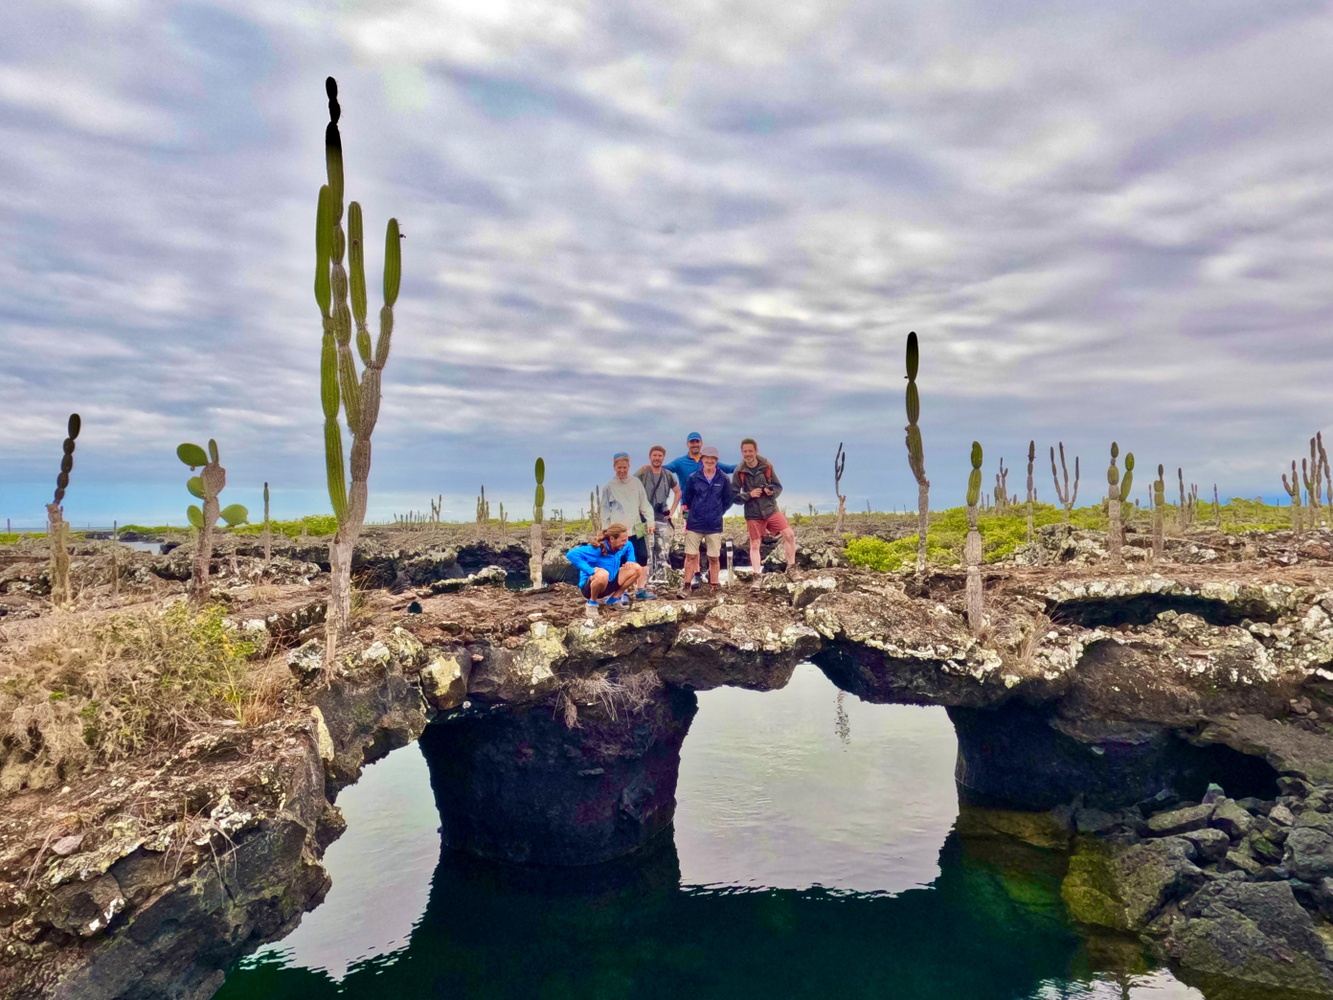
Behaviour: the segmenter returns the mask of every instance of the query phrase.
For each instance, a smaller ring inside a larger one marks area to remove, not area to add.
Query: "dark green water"
[[[1005,838],[963,835],[954,828],[959,810],[952,774],[956,742],[943,710],[868,705],[838,693],[815,668],[806,666],[781,692],[714,691],[700,695],[700,709],[684,747],[674,836],[635,860],[593,870],[537,872],[483,864],[440,851],[425,765],[415,747],[398,750],[340,796],[349,830],[327,853],[334,888],[294,933],[237,965],[220,998],[417,997],[541,998],[873,998],[1199,998],[1203,995],[1147,964],[1135,943],[1085,937],[1068,922],[1059,894],[1063,857]]]

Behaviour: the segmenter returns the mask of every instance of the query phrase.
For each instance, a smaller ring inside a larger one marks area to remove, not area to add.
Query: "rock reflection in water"
[[[282,968],[278,958],[258,962],[230,979],[221,997],[593,997],[827,997],[1012,997],[1122,995],[1089,991],[1098,979],[1130,985],[1134,973],[1149,969],[1135,946],[1107,954],[1090,950],[1067,924],[1059,894],[1061,857],[1009,841],[950,833],[940,853],[940,875],[933,884],[891,897],[821,889],[789,890],[680,886],[680,862],[669,837],[635,859],[583,870],[531,870],[490,864],[445,851],[434,874],[428,907],[405,948],[355,964],[339,984],[319,970]],[[1109,958],[1126,969],[1120,977],[1097,976],[1093,970]]]
[[[398,751],[343,795],[350,829],[328,856],[334,883],[329,899],[296,933],[233,971],[220,998],[395,997],[580,998],[887,997],[905,998],[1199,997],[1164,973],[1153,973],[1135,941],[1086,939],[1070,925],[1059,892],[1065,857],[1018,841],[968,807],[960,818],[952,781],[954,744],[942,710],[843,702],[858,739],[845,744],[829,719],[830,684],[812,667],[802,667],[786,690],[763,694],[728,690],[706,692],[683,750],[676,827],[636,856],[592,868],[534,870],[484,863],[448,851],[438,854],[424,909],[403,882],[411,868],[425,889],[424,850],[439,851],[424,763],[413,747]]]

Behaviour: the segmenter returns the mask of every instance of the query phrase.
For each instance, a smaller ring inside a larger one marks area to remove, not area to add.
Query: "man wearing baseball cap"
[[[664,467],[671,471],[682,485],[688,481],[691,475],[701,469],[700,457],[703,446],[703,440],[700,432],[694,431],[687,434],[687,453],[665,464]],[[724,464],[718,461],[717,468],[729,476],[734,472],[736,466]]]
[[[734,501],[730,480],[721,470],[717,448],[706,446],[699,449],[701,468],[688,478],[682,497],[682,507],[686,508],[685,564],[679,596],[688,598],[690,582],[699,568],[701,543],[706,547],[709,564],[709,584],[714,591],[719,585],[723,516]]]
[[[631,560],[646,568],[649,564],[645,535],[655,531],[654,513],[642,482],[629,474],[630,459],[628,453],[621,451],[613,456],[614,477],[601,488],[602,523],[619,523],[628,526],[634,555]],[[644,587],[635,595],[639,599],[650,599],[654,596]]]

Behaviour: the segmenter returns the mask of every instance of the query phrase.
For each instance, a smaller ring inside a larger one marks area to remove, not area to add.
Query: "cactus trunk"
[[[530,526],[530,555],[529,570],[532,589],[538,589],[544,585],[543,568],[544,556],[543,527],[541,523],[535,522]]]
[[[317,206],[315,295],[323,331],[320,366],[328,491],[338,527],[330,544],[330,600],[326,621],[326,667],[331,667],[338,641],[346,634],[350,617],[352,552],[363,527],[367,508],[372,436],[380,411],[382,372],[389,355],[394,316],[393,311],[401,281],[401,235],[396,218],[386,225],[383,273],[383,299],[378,336],[373,343],[366,321],[367,306],[361,205],[354,201],[347,206],[347,231],[343,227],[344,175],[336,81],[331,77],[326,80],[329,120],[325,133],[327,183],[321,187]],[[340,411],[352,439],[349,469],[345,471]],[[345,251],[350,274],[344,266]]]
[[[264,512],[263,529],[264,558],[266,567],[271,561],[271,534],[269,486],[265,481],[263,489]]]
[[[47,504],[48,523],[47,528],[50,556],[51,598],[53,606],[62,607],[68,605],[71,600],[71,591],[69,577],[69,554],[67,544],[67,524],[64,520],[61,507],[55,503]]]

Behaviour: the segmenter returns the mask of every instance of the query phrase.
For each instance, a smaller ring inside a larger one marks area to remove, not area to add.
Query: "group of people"
[[[754,587],[759,585],[762,568],[761,543],[767,535],[783,539],[787,568],[795,567],[796,535],[776,503],[783,487],[771,463],[760,455],[754,438],[744,438],[740,444],[741,460],[732,466],[721,462],[717,447],[704,445],[702,435],[694,431],[687,436],[686,453],[667,463],[664,446],[652,445],[648,463],[630,475],[630,454],[620,451],[613,456],[614,477],[600,490],[601,519],[605,527],[587,544],[571,548],[565,556],[579,570],[580,586],[590,610],[603,606],[617,607],[628,602],[630,596],[645,600],[657,597],[648,586],[666,579],[677,511],[684,514],[685,560],[679,597],[688,597],[701,568],[701,550],[707,559],[708,586],[719,587],[723,517],[733,504],[744,504]]]

